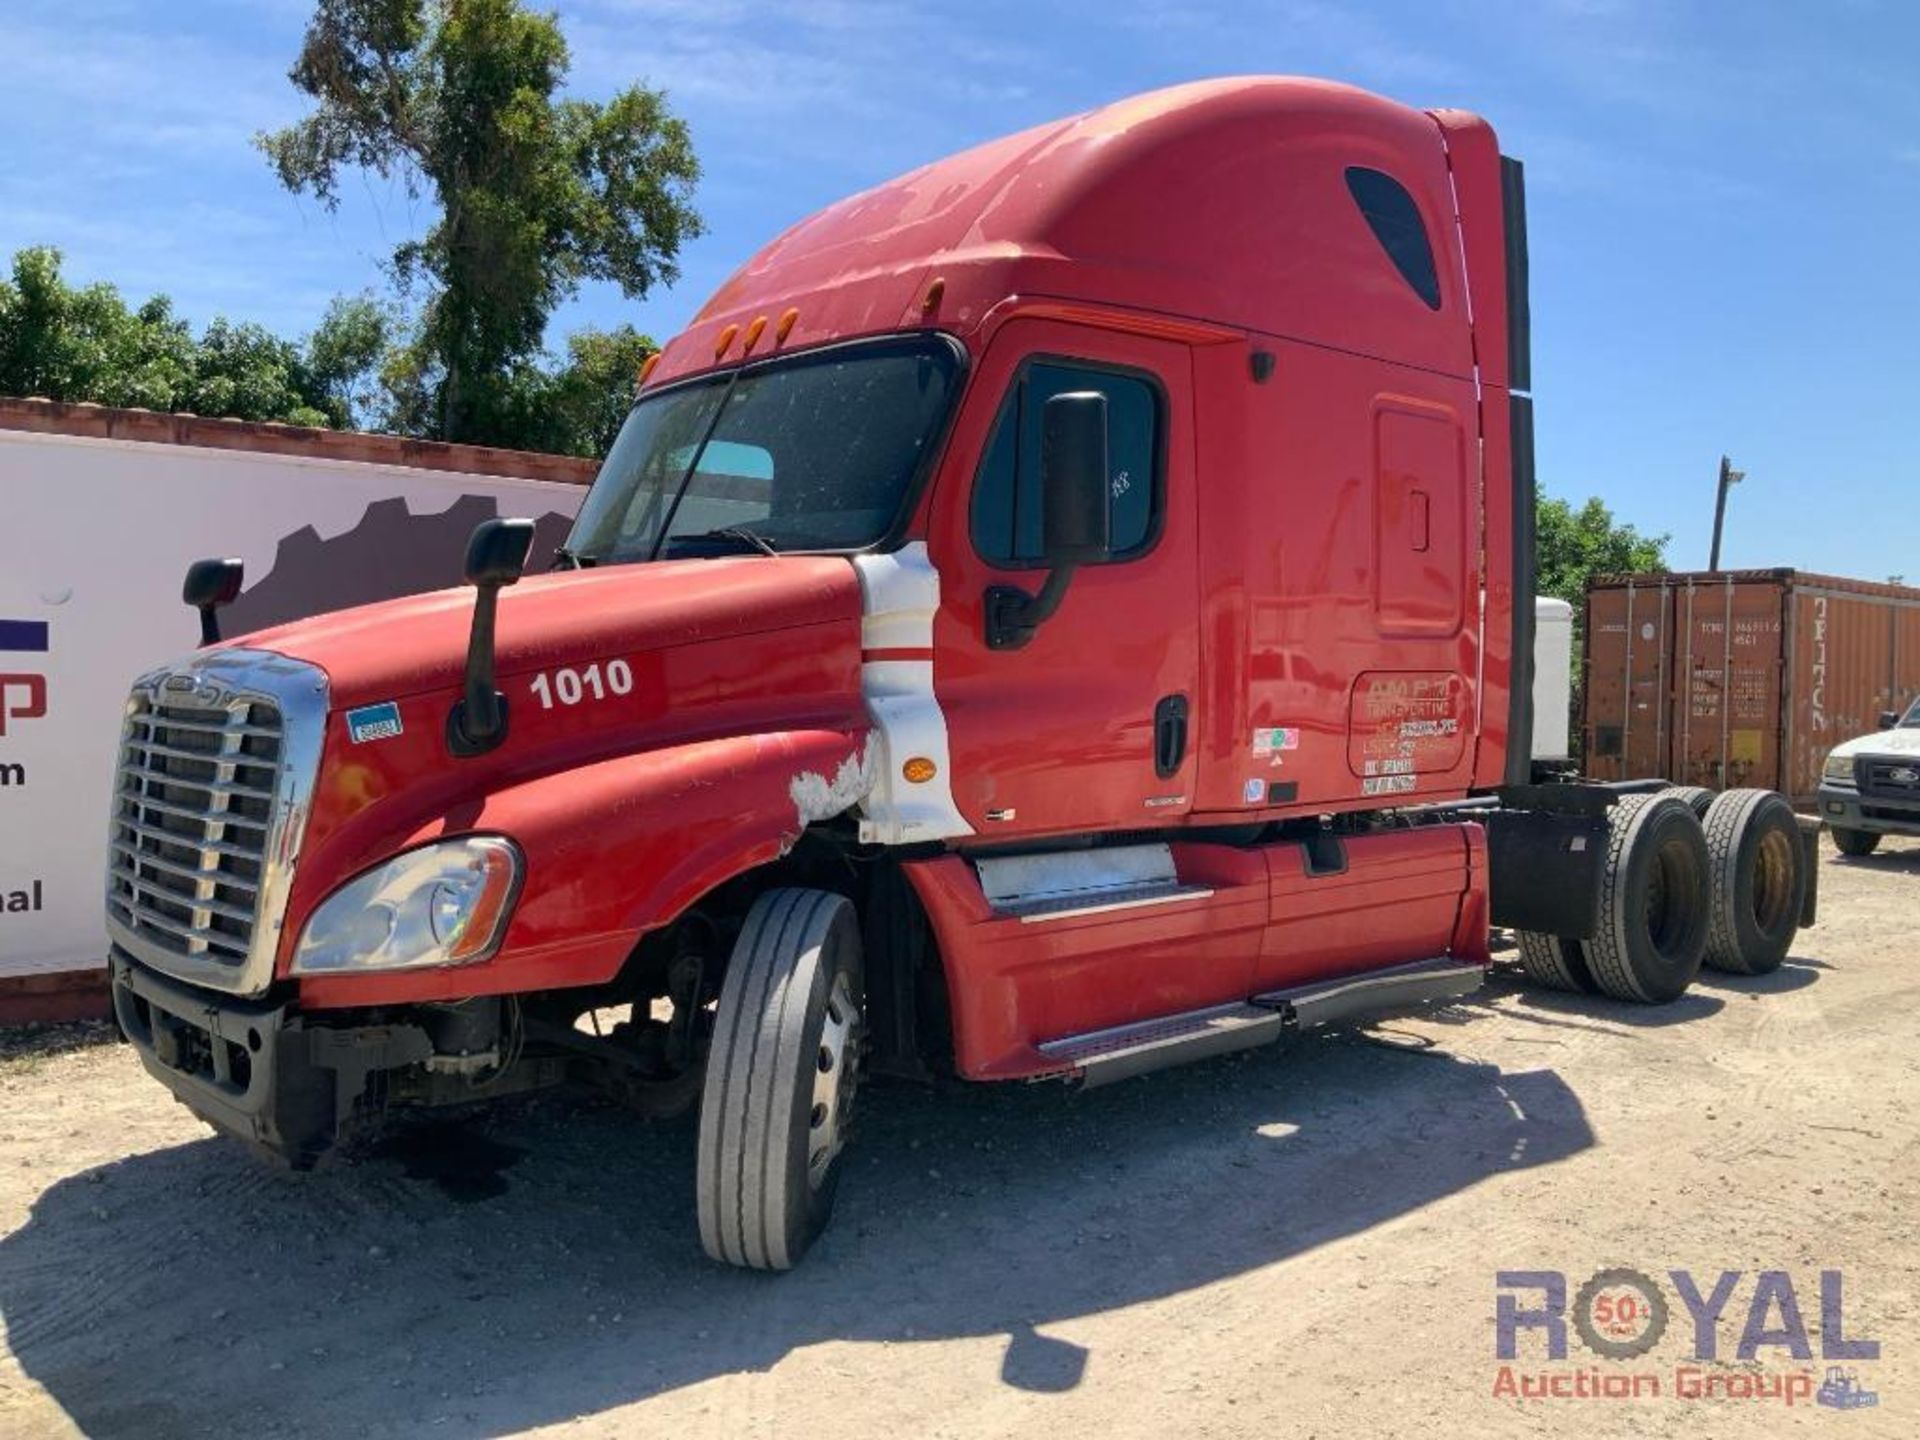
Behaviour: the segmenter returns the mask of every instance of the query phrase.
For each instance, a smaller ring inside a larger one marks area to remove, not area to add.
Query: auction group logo
[[[1522,1400],[1628,1401],[1670,1399],[1819,1405],[1843,1411],[1876,1406],[1879,1394],[1863,1385],[1852,1363],[1879,1359],[1879,1341],[1846,1334],[1844,1276],[1840,1270],[1818,1271],[1818,1351],[1825,1374],[1815,1376],[1814,1345],[1792,1274],[1779,1270],[1757,1271],[1741,1302],[1743,1271],[1721,1271],[1708,1287],[1683,1268],[1665,1272],[1675,1305],[1660,1282],[1636,1268],[1614,1267],[1598,1270],[1570,1293],[1563,1271],[1503,1271],[1497,1273],[1495,1397]],[[1691,1330],[1687,1358],[1667,1366],[1630,1364],[1650,1355],[1673,1328]],[[1528,1369],[1521,1361],[1522,1335],[1530,1336],[1529,1357],[1564,1363],[1569,1356],[1569,1329],[1588,1353],[1613,1365],[1562,1365]],[[1740,1324],[1729,1362],[1722,1359],[1722,1321]]]
[[[0,673],[0,737],[7,733],[9,721],[43,718],[47,712],[47,687],[45,674],[37,671],[12,671],[9,665],[7,673]],[[47,622],[0,619],[0,652],[44,654],[49,650],[48,636],[49,628]]]

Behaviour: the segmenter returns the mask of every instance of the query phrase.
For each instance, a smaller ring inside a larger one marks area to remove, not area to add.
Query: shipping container
[[[1777,788],[1802,805],[1811,805],[1825,755],[1833,745],[1876,728],[1881,711],[1902,707],[1920,692],[1920,589],[1778,569],[1774,570],[1596,577],[1586,595],[1582,715],[1586,773],[1603,780],[1665,777],[1686,785]]]

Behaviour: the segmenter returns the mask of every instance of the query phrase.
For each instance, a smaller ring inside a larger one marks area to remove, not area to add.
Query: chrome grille
[[[1864,758],[1857,762],[1857,782],[1863,795],[1909,800],[1920,800],[1920,756],[1897,759]]]
[[[255,994],[269,983],[294,861],[304,829],[327,707],[324,676],[314,667],[262,652],[229,649],[141,677],[129,698],[110,818],[106,900],[109,932],[135,959],[173,975],[224,990]]]
[[[261,892],[262,862],[281,762],[282,724],[277,706],[239,698],[217,708],[162,691],[134,697],[122,742],[108,900],[137,935],[174,954],[242,966],[251,949]]]

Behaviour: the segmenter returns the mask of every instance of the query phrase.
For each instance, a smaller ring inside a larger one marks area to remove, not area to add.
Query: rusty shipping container
[[[1876,729],[1880,712],[1903,707],[1920,693],[1920,589],[1777,569],[1595,578],[1586,595],[1582,703],[1585,773],[1599,779],[1663,778],[1716,788],[1750,786],[1777,789],[1810,808],[1826,752],[1836,743]]]

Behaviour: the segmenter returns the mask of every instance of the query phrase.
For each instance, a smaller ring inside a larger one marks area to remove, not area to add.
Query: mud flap
[[[1595,933],[1609,826],[1604,810],[1592,814],[1502,809],[1486,813],[1490,875],[1490,919],[1494,925],[1578,939],[1591,938]]]

